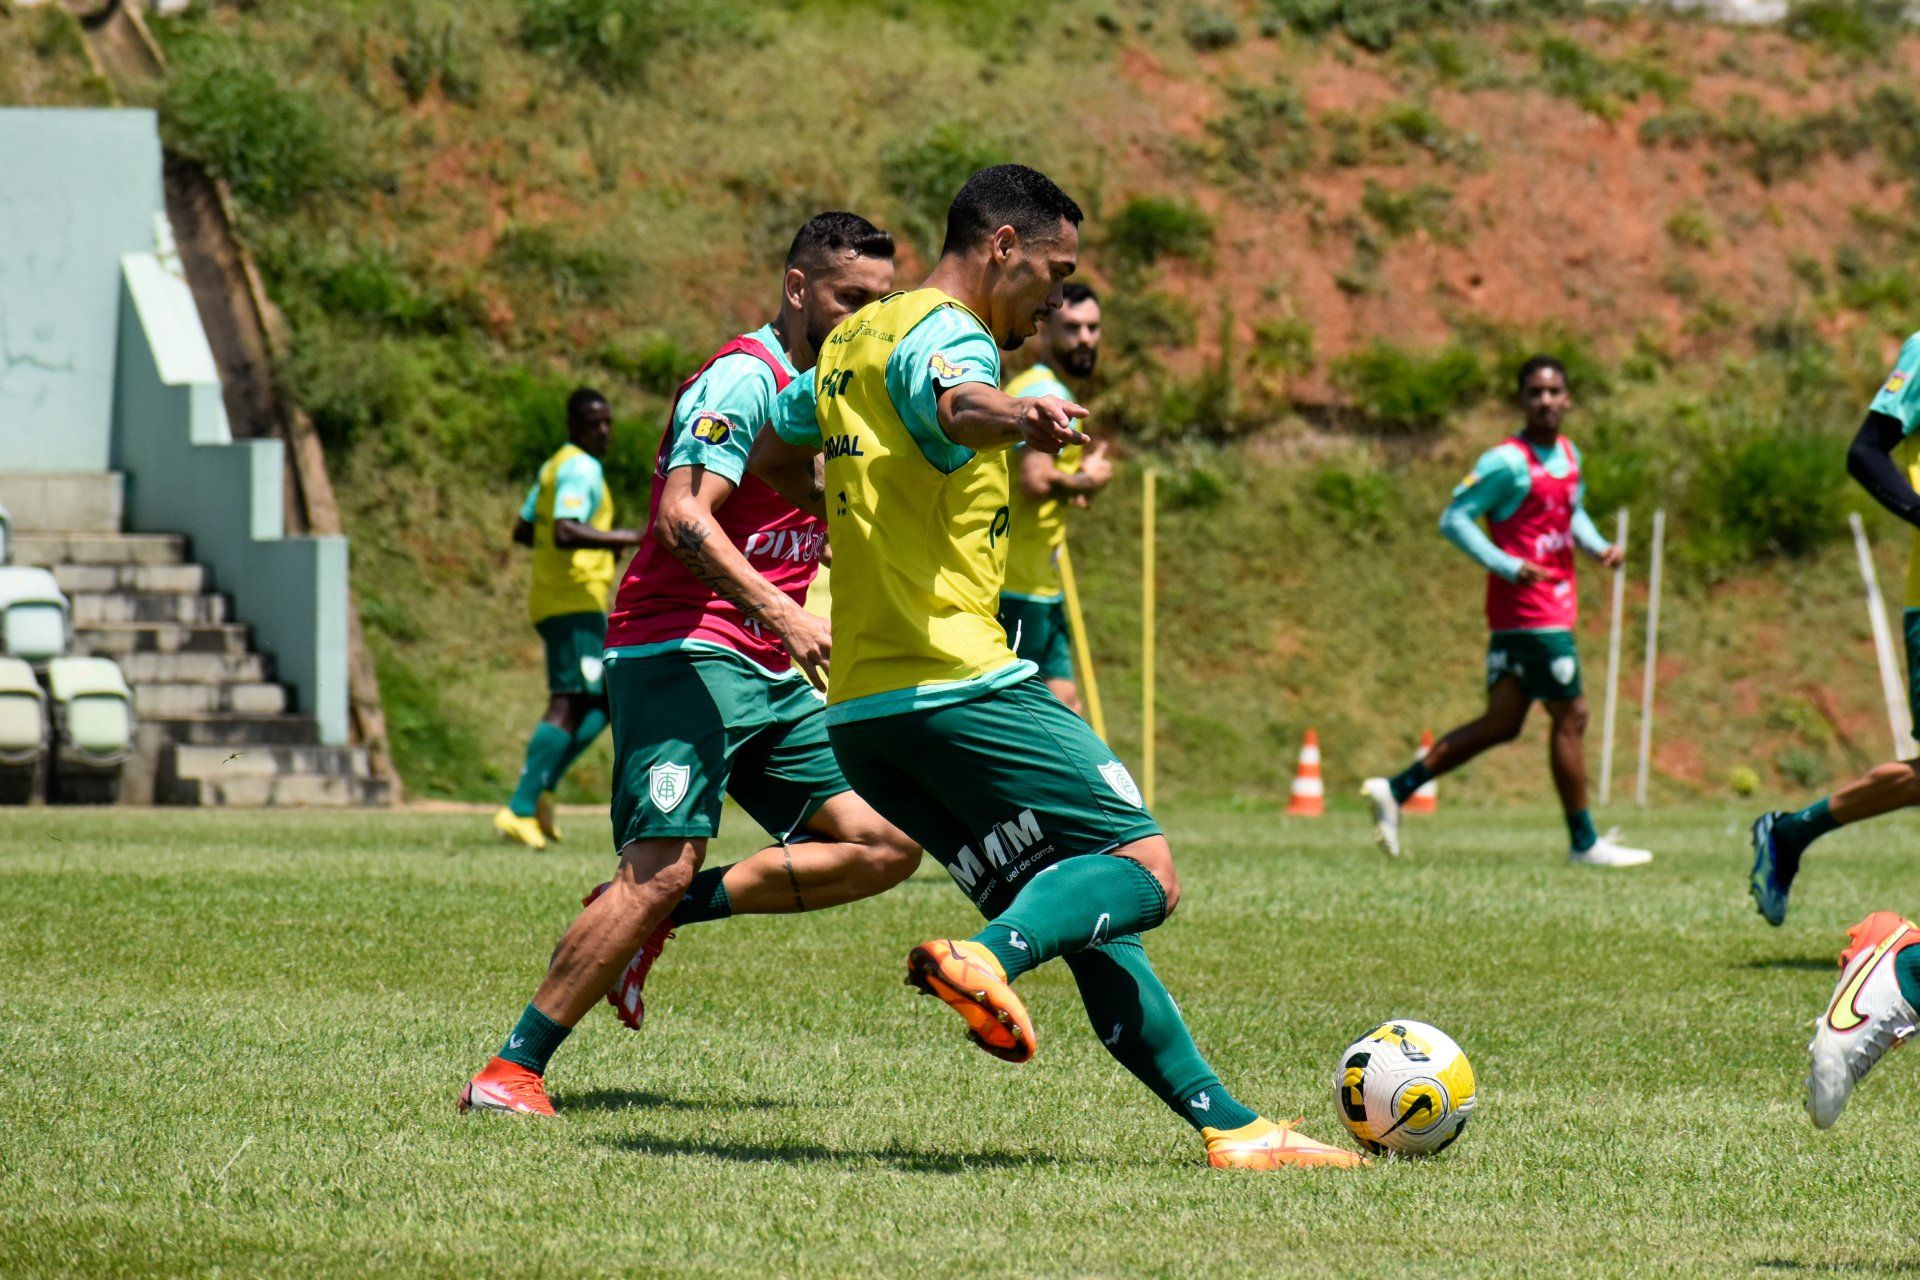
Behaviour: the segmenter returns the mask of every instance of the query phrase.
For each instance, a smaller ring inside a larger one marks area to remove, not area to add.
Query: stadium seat
[[[49,799],[65,802],[109,803],[117,798],[121,767],[134,751],[134,730],[131,691],[115,662],[101,657],[57,657],[48,662],[47,677],[53,704],[54,737],[53,764],[48,787]]]
[[[0,651],[38,666],[67,651],[70,613],[69,603],[48,569],[8,565],[0,568]]]
[[[47,750],[48,730],[45,697],[28,663],[16,658],[0,657],[0,804],[26,804],[33,794]]]

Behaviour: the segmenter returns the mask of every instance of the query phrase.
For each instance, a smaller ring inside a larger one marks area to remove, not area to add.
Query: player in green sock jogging
[[[1874,399],[1847,453],[1848,472],[1882,506],[1915,528],[1909,562],[1904,620],[1910,723],[1920,723],[1920,442],[1914,435],[1920,424],[1920,332],[1904,342],[1894,367]],[[1920,804],[1920,759],[1883,763],[1814,804],[1794,812],[1778,811],[1761,814],[1750,826],[1753,857],[1748,886],[1757,908],[1770,925],[1780,926],[1786,918],[1790,890],[1809,846],[1832,830]]]

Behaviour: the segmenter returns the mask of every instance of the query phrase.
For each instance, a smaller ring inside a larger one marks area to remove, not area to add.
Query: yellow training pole
[[[1075,663],[1078,670],[1090,723],[1096,734],[1104,741],[1107,737],[1102,705],[1090,653],[1090,645],[1087,635],[1068,548],[1064,542],[1059,551],[1059,567],[1071,632]]]
[[[1155,750],[1155,622],[1156,604],[1155,551],[1156,473],[1150,468],[1145,468],[1144,476],[1142,561],[1143,565],[1143,649],[1142,668],[1143,690],[1143,795],[1147,808],[1154,804],[1156,771]]]

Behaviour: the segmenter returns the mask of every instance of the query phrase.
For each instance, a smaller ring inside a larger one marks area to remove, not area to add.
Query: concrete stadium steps
[[[138,803],[259,807],[383,805],[390,802],[390,786],[373,776],[365,749],[320,745],[317,719],[292,707],[288,688],[276,682],[272,657],[253,652],[251,628],[231,618],[231,605],[180,535],[116,532],[121,506],[118,477],[70,476],[0,475],[0,496],[15,515],[12,562],[49,569],[73,605],[75,651],[114,658],[134,691],[137,751],[122,773],[121,799]]]

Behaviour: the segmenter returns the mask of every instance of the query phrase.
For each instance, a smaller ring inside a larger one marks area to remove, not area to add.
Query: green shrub
[[[1221,505],[1228,493],[1228,482],[1214,468],[1203,463],[1195,463],[1170,473],[1163,473],[1165,480],[1164,489],[1169,507],[1176,510],[1211,510]]]
[[[1616,60],[1603,57],[1575,38],[1550,35],[1539,42],[1538,55],[1547,91],[1574,102],[1585,110],[1608,120],[1617,119],[1624,105],[1650,93],[1671,103],[1685,92],[1686,82],[1643,53]]]
[[[1254,342],[1248,358],[1255,367],[1289,375],[1308,373],[1315,365],[1315,330],[1308,321],[1299,316],[1257,322],[1254,327]]]
[[[936,124],[919,135],[887,145],[880,153],[880,177],[901,208],[901,225],[906,234],[929,253],[937,250],[944,238],[947,209],[964,182],[978,170],[1011,161],[1011,149],[1001,137],[967,122],[956,120]]]
[[[1283,80],[1268,88],[1237,84],[1225,88],[1227,111],[1207,122],[1206,130],[1216,141],[1216,166],[1222,179],[1230,181],[1261,181],[1288,177],[1306,167],[1312,160],[1312,141],[1308,117],[1299,93],[1291,83]]]
[[[560,305],[605,302],[632,279],[634,263],[621,252],[607,246],[581,242],[557,234],[550,226],[509,225],[494,248],[491,260],[499,270],[524,280],[545,282]]]
[[[390,61],[409,101],[419,102],[436,87],[449,100],[469,107],[478,102],[480,89],[480,78],[471,55],[459,35],[455,18],[430,25],[415,8],[408,7],[401,25],[402,44]]]
[[[1795,556],[1810,554],[1843,536],[1846,528],[1844,445],[1833,439],[1795,429],[1760,430],[1709,444],[1686,495],[1688,556],[1711,568],[1722,568],[1772,555]]]
[[[681,383],[699,367],[703,357],[668,334],[655,332],[627,341],[607,341],[595,352],[596,358],[603,367],[655,395],[669,398],[676,393]]]
[[[314,271],[311,281],[316,302],[341,320],[358,321],[401,332],[420,333],[450,333],[466,327],[470,318],[457,303],[416,286],[399,260],[389,250],[378,249],[354,252],[324,261]]]
[[[1821,45],[1833,52],[1855,59],[1883,60],[1897,39],[1893,34],[1901,30],[1906,20],[1906,5],[1900,0],[1800,0],[1791,7],[1783,26],[1788,33],[1796,38]]]
[[[1483,398],[1488,390],[1487,374],[1477,353],[1456,343],[1429,354],[1410,352],[1382,339],[1334,363],[1334,381],[1377,426],[1406,431],[1434,431],[1443,425],[1447,418]]]
[[[169,142],[225,179],[237,197],[271,211],[283,211],[306,199],[348,187],[357,176],[344,126],[328,114],[318,97],[291,86],[272,71],[237,51],[195,40],[168,79],[159,110]]]
[[[1191,4],[1184,12],[1181,19],[1181,34],[1191,47],[1202,52],[1209,52],[1231,47],[1239,43],[1242,37],[1240,27],[1231,15],[1217,9]]]
[[[1677,211],[1668,218],[1665,227],[1668,236],[1676,243],[1686,247],[1701,249],[1710,248],[1716,239],[1714,225],[1705,212],[1697,207],[1689,206]]]
[[[1349,539],[1371,539],[1387,529],[1400,508],[1396,488],[1390,477],[1377,471],[1356,472],[1333,463],[1315,473],[1310,492],[1328,524]]]
[[[1151,357],[1155,351],[1189,346],[1197,337],[1197,326],[1191,306],[1184,299],[1150,288],[1113,289],[1103,294],[1104,342],[1120,363],[1135,362]],[[1107,354],[1103,352],[1102,363],[1108,363]]]
[[[1359,46],[1377,52],[1390,49],[1401,36],[1429,28],[1472,19],[1483,6],[1472,0],[1266,0],[1275,18],[1294,30],[1307,35],[1337,31]]]
[[[1377,223],[1389,239],[1399,239],[1418,231],[1427,233],[1437,239],[1447,239],[1454,235],[1447,216],[1451,208],[1453,193],[1442,185],[1423,182],[1403,191],[1393,191],[1368,178],[1361,201],[1361,209]]]
[[[529,50],[559,59],[610,87],[643,85],[650,62],[668,43],[733,38],[744,32],[745,14],[733,0],[522,0],[521,41]]]
[[[1149,267],[1165,256],[1205,262],[1211,256],[1213,221],[1189,200],[1157,197],[1137,197],[1129,200],[1108,223],[1104,242],[1117,267],[1123,270]]]

